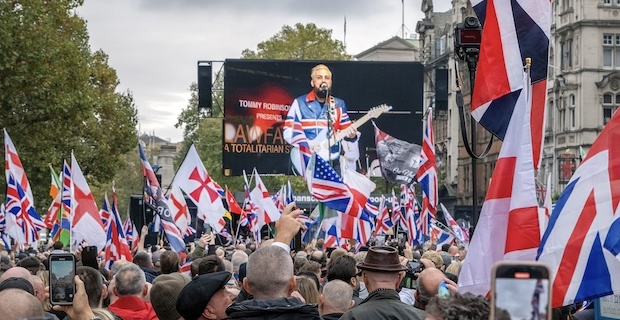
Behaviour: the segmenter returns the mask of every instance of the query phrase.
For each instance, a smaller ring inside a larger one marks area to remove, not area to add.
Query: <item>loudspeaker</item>
[[[198,77],[197,81],[198,89],[198,109],[212,109],[212,65],[210,61],[198,61]]]
[[[435,110],[448,110],[448,69],[435,69]]]
[[[153,220],[153,213],[152,209],[148,205],[143,208],[142,201],[142,195],[130,195],[130,206],[129,211],[130,217],[135,226],[137,232],[140,233],[143,226],[146,225],[148,226]],[[158,238],[158,233],[148,233],[145,239],[145,247],[157,245],[158,241],[157,236]]]

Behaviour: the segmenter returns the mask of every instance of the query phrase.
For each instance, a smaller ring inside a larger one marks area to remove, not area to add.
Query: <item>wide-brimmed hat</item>
[[[398,252],[395,248],[388,246],[371,246],[369,249],[363,262],[358,264],[357,267],[362,270],[366,270],[384,272],[398,272],[408,270],[405,266],[401,265]]]

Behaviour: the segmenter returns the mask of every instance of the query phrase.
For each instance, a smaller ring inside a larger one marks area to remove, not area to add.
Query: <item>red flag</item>
[[[228,206],[229,212],[239,215],[243,212],[243,211],[230,190],[226,187],[226,199]]]

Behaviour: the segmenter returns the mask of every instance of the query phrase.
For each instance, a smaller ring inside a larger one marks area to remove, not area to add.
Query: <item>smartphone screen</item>
[[[75,257],[71,254],[50,254],[49,259],[50,299],[51,304],[56,305],[72,305],[75,292],[75,284],[74,280],[75,272]]]
[[[549,271],[548,267],[542,264],[531,262],[523,262],[505,263],[496,264],[493,271],[493,293],[491,298],[492,306],[492,319],[501,318],[508,315],[510,319],[551,319],[550,298],[551,294],[550,290]]]

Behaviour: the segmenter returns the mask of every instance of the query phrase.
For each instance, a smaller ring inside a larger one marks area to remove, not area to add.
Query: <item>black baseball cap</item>
[[[210,273],[197,276],[183,288],[178,297],[176,304],[176,311],[186,320],[194,320],[199,318],[210,300],[217,291],[225,287],[232,275],[232,274],[226,271],[219,271],[221,272]]]

